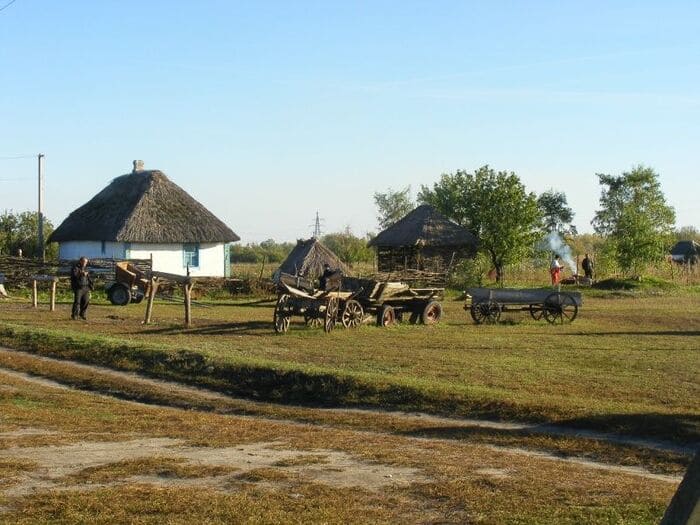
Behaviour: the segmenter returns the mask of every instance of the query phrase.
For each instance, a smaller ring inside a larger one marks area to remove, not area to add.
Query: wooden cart
[[[583,304],[580,292],[562,292],[549,289],[511,289],[471,288],[466,291],[466,298],[464,309],[469,311],[473,320],[477,324],[493,324],[499,321],[502,312],[511,311],[527,311],[533,319],[538,320],[544,319],[552,324],[561,324],[573,322],[577,316],[579,307]]]
[[[406,314],[410,323],[436,324],[442,316],[442,307],[440,303],[444,288],[411,288],[408,284],[397,282],[384,282],[368,279],[344,278],[335,290],[315,290],[309,282],[290,275],[282,274],[279,281],[279,291],[273,319],[275,331],[279,333],[287,333],[292,316],[303,316],[307,326],[323,326],[325,332],[331,332],[337,324],[350,329],[364,323],[376,321],[378,326],[389,326],[403,319]]]

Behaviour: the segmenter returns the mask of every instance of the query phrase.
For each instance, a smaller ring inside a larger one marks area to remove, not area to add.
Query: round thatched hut
[[[239,236],[202,205],[160,171],[143,169],[143,161],[134,161],[133,171],[117,178],[85,204],[71,213],[50,236],[48,242],[59,242],[59,258],[64,259],[75,259],[79,257],[122,259],[152,259],[153,270],[185,275],[187,268],[193,276],[224,277],[230,274],[229,243],[239,241]]]
[[[315,238],[313,237],[307,240],[298,239],[297,244],[275,272],[273,276],[273,280],[277,281],[281,273],[284,273],[305,278],[311,280],[316,280],[323,273],[325,264],[329,264],[333,270],[340,269],[344,275],[349,275],[349,269],[332,251]]]
[[[377,255],[377,268],[379,272],[398,272],[408,270],[414,270],[440,273],[445,271],[458,260],[475,256],[478,241],[475,236],[463,227],[449,220],[429,205],[421,205],[388,228],[380,233],[367,244],[371,247],[375,247]]]

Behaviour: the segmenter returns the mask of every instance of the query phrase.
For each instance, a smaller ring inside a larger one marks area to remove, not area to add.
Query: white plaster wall
[[[158,244],[136,243],[106,242],[104,252],[102,252],[102,241],[71,241],[59,243],[59,258],[67,260],[79,259],[82,255],[89,258],[138,259],[148,259],[153,255],[153,269],[159,271],[182,275],[186,275],[186,269],[183,265],[183,244]],[[225,261],[225,249],[223,244],[201,243],[199,251],[199,268],[190,267],[191,276],[224,277]]]
[[[78,259],[83,256],[90,258],[106,258],[121,259],[125,258],[125,250],[124,243],[118,242],[106,242],[104,253],[102,250],[102,241],[69,241],[59,243],[59,259],[68,260]]]
[[[153,256],[153,270],[176,274],[185,275],[187,270],[183,265],[183,244],[148,244],[132,243],[127,255],[131,258],[138,259],[147,259]],[[214,244],[210,243],[201,243],[199,249],[199,268],[190,267],[190,276],[224,277],[224,259],[225,255],[223,243]]]

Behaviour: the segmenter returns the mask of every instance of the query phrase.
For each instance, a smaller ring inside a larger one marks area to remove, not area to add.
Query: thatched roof
[[[369,246],[386,247],[406,247],[410,246],[433,247],[448,246],[452,247],[463,246],[475,251],[477,242],[474,235],[461,226],[449,220],[429,205],[421,205],[388,228],[380,233],[368,243]]]
[[[73,211],[49,237],[48,242],[81,241],[85,240],[127,242],[160,243],[232,242],[240,240],[239,236],[197,201],[158,170],[136,170],[116,178],[105,188],[84,205]]]
[[[670,253],[675,256],[685,256],[689,257],[695,255],[700,255],[700,244],[694,241],[690,240],[678,241],[671,249]]]
[[[327,263],[333,270],[340,269],[346,276],[349,272],[349,269],[334,253],[315,238],[305,240],[298,240],[296,245],[275,273],[275,277],[280,273],[303,276],[309,278],[318,278],[324,271],[323,265]]]

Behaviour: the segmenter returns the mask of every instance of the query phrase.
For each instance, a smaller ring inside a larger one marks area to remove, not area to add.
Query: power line
[[[10,0],[8,3],[1,7],[0,6],[0,11],[2,11],[14,3],[17,0]]]
[[[0,156],[0,160],[13,160],[20,159],[35,158],[36,156],[37,155],[28,154],[30,155],[25,155],[5,156]]]

